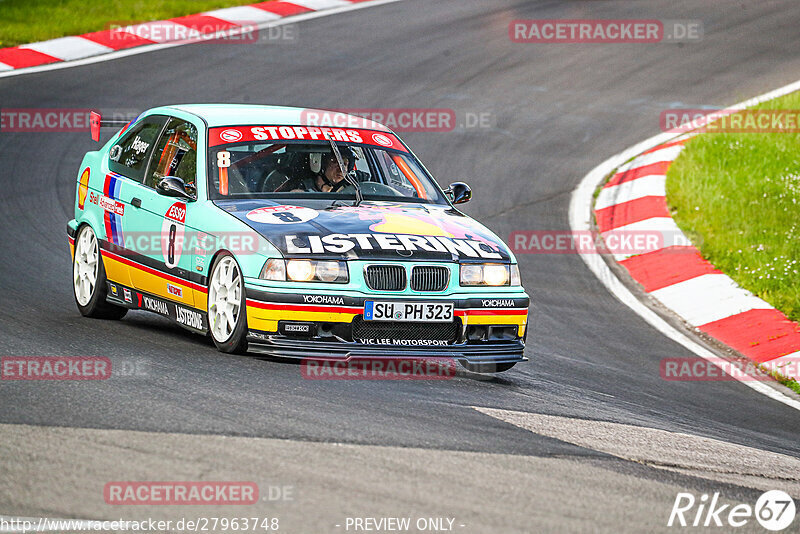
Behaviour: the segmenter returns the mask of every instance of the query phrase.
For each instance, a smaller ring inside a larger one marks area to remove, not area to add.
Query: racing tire
[[[473,364],[464,362],[462,364],[468,371],[476,373],[485,374],[504,372],[512,368],[516,365],[516,362]]]
[[[77,307],[83,316],[94,318],[116,320],[120,319],[126,315],[128,309],[107,302],[107,280],[98,241],[92,228],[88,225],[84,225],[79,229],[74,242],[73,267],[73,294]]]
[[[227,353],[242,354],[247,351],[247,335],[246,304],[244,281],[240,268],[233,256],[227,253],[223,253],[216,258],[210,272],[209,280],[207,305],[209,332],[214,343],[219,351]]]

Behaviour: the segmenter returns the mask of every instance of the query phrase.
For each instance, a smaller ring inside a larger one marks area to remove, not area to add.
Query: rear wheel
[[[485,374],[488,373],[497,373],[507,371],[515,366],[516,362],[496,363],[472,364],[465,362],[461,364],[468,370],[472,372]]]
[[[246,337],[247,333],[245,296],[243,278],[237,262],[229,253],[219,256],[212,267],[209,279],[208,298],[208,319],[211,336],[218,350],[228,353],[244,353],[247,349]]]
[[[80,228],[74,243],[73,274],[73,292],[77,306],[82,315],[89,317],[107,319],[120,319],[128,312],[126,308],[106,302],[107,290],[105,271],[99,251],[99,245],[93,230],[90,226],[86,225]]]

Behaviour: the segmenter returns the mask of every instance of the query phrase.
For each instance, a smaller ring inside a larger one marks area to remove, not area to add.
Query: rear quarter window
[[[109,151],[109,167],[112,171],[139,182],[143,181],[146,169],[158,137],[163,127],[166,116],[151,116],[144,119],[132,127]]]

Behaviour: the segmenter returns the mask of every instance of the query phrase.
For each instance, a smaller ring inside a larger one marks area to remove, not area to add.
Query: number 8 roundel
[[[185,227],[186,205],[180,202],[175,202],[166,212],[164,221],[162,225],[161,238],[161,247],[162,257],[167,267],[172,268],[176,267],[180,260],[183,250]]]
[[[310,208],[294,206],[276,206],[270,207],[258,208],[247,213],[246,217],[251,221],[268,224],[292,224],[303,223],[315,218],[318,216],[318,212]]]

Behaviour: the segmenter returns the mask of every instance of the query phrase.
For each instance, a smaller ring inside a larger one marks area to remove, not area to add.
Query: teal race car
[[[476,372],[503,372],[524,359],[529,298],[521,286],[518,266],[512,253],[496,235],[454,207],[472,198],[468,185],[457,181],[443,191],[411,151],[390,129],[367,119],[335,112],[287,107],[216,104],[155,107],[126,124],[99,150],[85,154],[78,175],[74,218],[66,225],[73,258],[74,296],[80,312],[88,317],[121,318],[131,308],[164,315],[191,331],[210,334],[217,348],[225,352],[258,352],[280,357],[321,359],[443,357],[454,359]],[[92,113],[92,136],[99,141],[100,126],[115,125]]]

